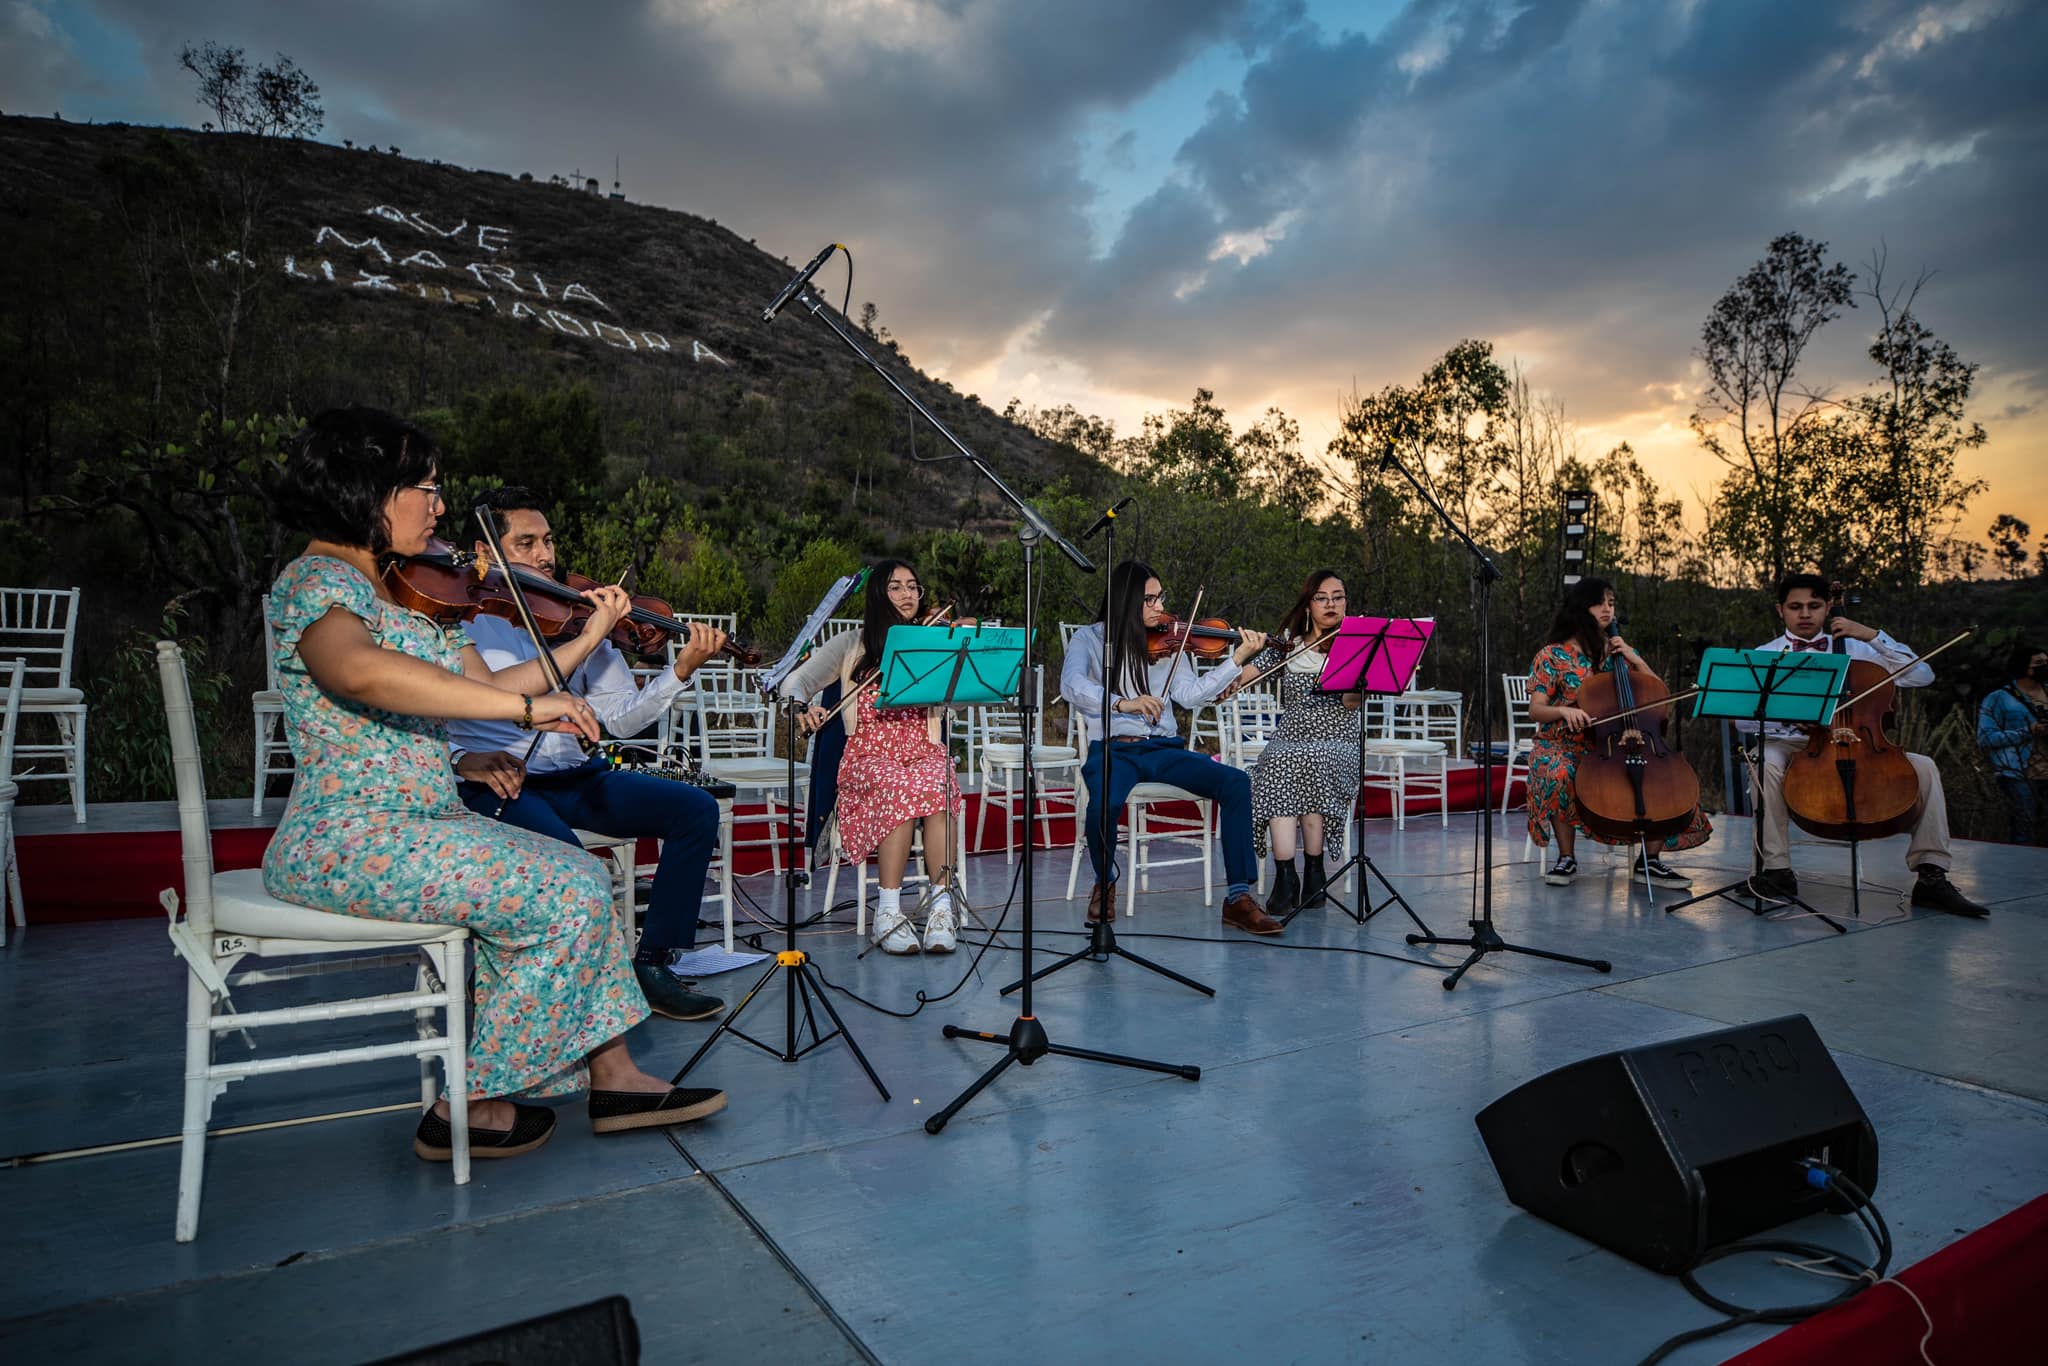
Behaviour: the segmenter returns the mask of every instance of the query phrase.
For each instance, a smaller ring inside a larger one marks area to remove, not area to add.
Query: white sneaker
[[[918,936],[910,921],[900,910],[878,911],[872,929],[873,941],[886,953],[897,955],[917,954],[920,950]]]
[[[923,951],[929,954],[942,954],[954,952],[957,942],[957,930],[953,908],[950,898],[942,898],[935,903],[927,918],[923,943]]]

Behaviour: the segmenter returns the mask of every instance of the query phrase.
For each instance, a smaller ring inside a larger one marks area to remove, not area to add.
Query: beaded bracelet
[[[532,696],[521,694],[524,711],[524,715],[517,723],[520,730],[526,732],[532,731],[534,727],[532,711]]]

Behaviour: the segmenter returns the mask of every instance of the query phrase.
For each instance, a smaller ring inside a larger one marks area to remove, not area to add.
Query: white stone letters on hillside
[[[512,233],[505,227],[470,222],[466,217],[450,226],[388,204],[378,204],[364,213],[402,232],[430,237],[436,246],[415,246],[397,237],[387,246],[388,229],[356,237],[325,223],[315,230],[312,246],[319,260],[284,257],[283,271],[294,279],[422,300],[483,308],[511,322],[528,323],[616,350],[676,353],[667,336],[595,314],[617,312],[581,279],[553,285],[538,273],[493,258],[512,249]],[[709,347],[694,339],[688,344],[691,361],[730,364]],[[468,250],[486,254],[479,259],[464,259]]]

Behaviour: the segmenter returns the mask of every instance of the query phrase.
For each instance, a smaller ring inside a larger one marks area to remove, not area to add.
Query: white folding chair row
[[[169,917],[169,936],[187,968],[184,1100],[175,1238],[188,1243],[196,1234],[202,1195],[207,1128],[215,1100],[232,1083],[258,1076],[400,1057],[418,1059],[422,1109],[436,1100],[432,1062],[439,1058],[451,1105],[453,1179],[459,1186],[471,1178],[467,1116],[465,928],[325,913],[277,900],[263,890],[261,869],[215,873],[196,729],[183,655],[176,642],[158,641],[156,647],[178,797],[184,880],[183,916],[177,891],[166,888],[159,897]],[[238,1033],[253,1054],[255,1029],[392,1015],[413,1017],[414,1039],[228,1062],[215,1057],[219,1036]],[[388,967],[410,967],[415,972],[412,989],[274,1009],[252,1009],[235,995],[260,984],[303,978],[342,980],[341,974]],[[296,960],[277,967],[237,971],[238,963],[248,958]]]
[[[16,659],[0,663],[0,680],[4,680],[4,710],[0,710],[0,872],[5,874],[0,880],[0,946],[5,946],[9,919],[17,926],[25,926],[25,903],[22,892],[12,816],[19,789],[12,779],[12,764],[23,689],[24,665]]]
[[[260,819],[269,776],[292,776],[296,772],[289,743],[283,732],[283,705],[274,652],[274,633],[266,613],[263,617],[263,642],[266,688],[251,694],[254,726],[253,773],[251,816]]]
[[[1502,673],[1501,681],[1507,706],[1506,776],[1504,780],[1501,801],[1501,813],[1504,817],[1510,808],[1510,800],[1513,784],[1518,775],[1524,780],[1526,805],[1526,789],[1534,738],[1539,726],[1529,718],[1529,675]]]
[[[72,686],[72,670],[80,590],[8,588],[0,588],[0,659],[20,659],[25,666],[21,715],[51,717],[58,731],[57,741],[25,741],[17,734],[16,761],[55,760],[59,765],[55,772],[18,771],[12,781],[68,781],[75,821],[85,821],[86,785],[85,757],[87,708],[82,691]]]
[[[1204,901],[1213,899],[1212,863],[1214,803],[1166,783],[1140,783],[1132,789],[1125,811],[1123,843],[1129,846],[1129,856],[1119,881],[1127,917],[1134,914],[1134,897],[1139,890],[1148,890],[1151,873],[1156,869],[1199,862],[1202,868]],[[1067,900],[1074,899],[1080,870],[1087,853],[1086,826],[1080,823],[1089,819],[1086,786],[1077,783],[1075,797],[1076,836],[1067,889]],[[1199,854],[1163,860],[1150,853],[1153,845],[1165,839],[1198,844]],[[1157,805],[1190,801],[1196,808],[1195,818],[1160,815],[1151,809]]]
[[[1462,752],[1464,698],[1462,694],[1451,690],[1410,690],[1391,699],[1391,730],[1384,738],[1430,740],[1444,743],[1452,757],[1460,757]]]
[[[1436,796],[1442,825],[1448,826],[1448,755],[1443,742],[1427,740],[1369,740],[1365,746],[1365,770],[1360,776],[1363,788],[1388,792],[1397,829],[1404,829],[1409,795]]]
[[[828,909],[836,903],[836,890],[842,867],[848,862],[839,834],[839,826],[836,811],[820,841],[827,846],[829,863],[824,904]],[[912,845],[903,883],[905,888],[930,882],[923,870],[923,820],[917,820],[913,826]],[[856,936],[864,936],[867,931],[867,895],[868,859],[854,865],[856,898]],[[953,823],[952,833],[955,841],[952,869],[956,882],[964,868],[966,853],[965,820]]]
[[[1277,695],[1262,688],[1243,691],[1225,703],[1228,743],[1224,753],[1227,762],[1247,771],[1252,770],[1280,724],[1283,708]]]
[[[1081,757],[1073,747],[1041,744],[1033,747],[1034,799],[1028,818],[1021,809],[1024,745],[1012,742],[986,745],[982,750],[979,799],[973,844],[982,848],[987,820],[992,809],[1002,811],[1006,863],[1014,863],[1017,850],[1017,827],[1021,819],[1027,828],[1024,843],[1027,849],[1036,845],[1035,829],[1047,832],[1042,847],[1053,848],[1049,826],[1063,811],[1070,814],[1077,810]]]

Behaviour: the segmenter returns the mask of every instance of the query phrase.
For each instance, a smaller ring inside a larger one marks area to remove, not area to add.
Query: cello
[[[1918,778],[1905,752],[1887,735],[1895,719],[1896,674],[1873,660],[1851,659],[1842,696],[1828,724],[1809,726],[1807,747],[1792,756],[1785,768],[1782,792],[1788,814],[1803,830],[1822,838],[1853,842],[1881,838],[1912,828],[1921,813]],[[1840,617],[1849,589],[1839,582],[1832,586],[1826,623]],[[1846,637],[1834,637],[1832,652],[1846,654]]]
[[[1592,835],[1606,842],[1628,844],[1680,835],[1692,824],[1699,801],[1698,779],[1687,760],[1666,742],[1668,687],[1648,672],[1631,668],[1618,650],[1609,657],[1607,670],[1596,674],[1580,689],[1576,705],[1593,717],[1588,751],[1576,763],[1573,794],[1582,826]],[[1619,638],[1619,624],[1610,621],[1605,632],[1610,639]]]

